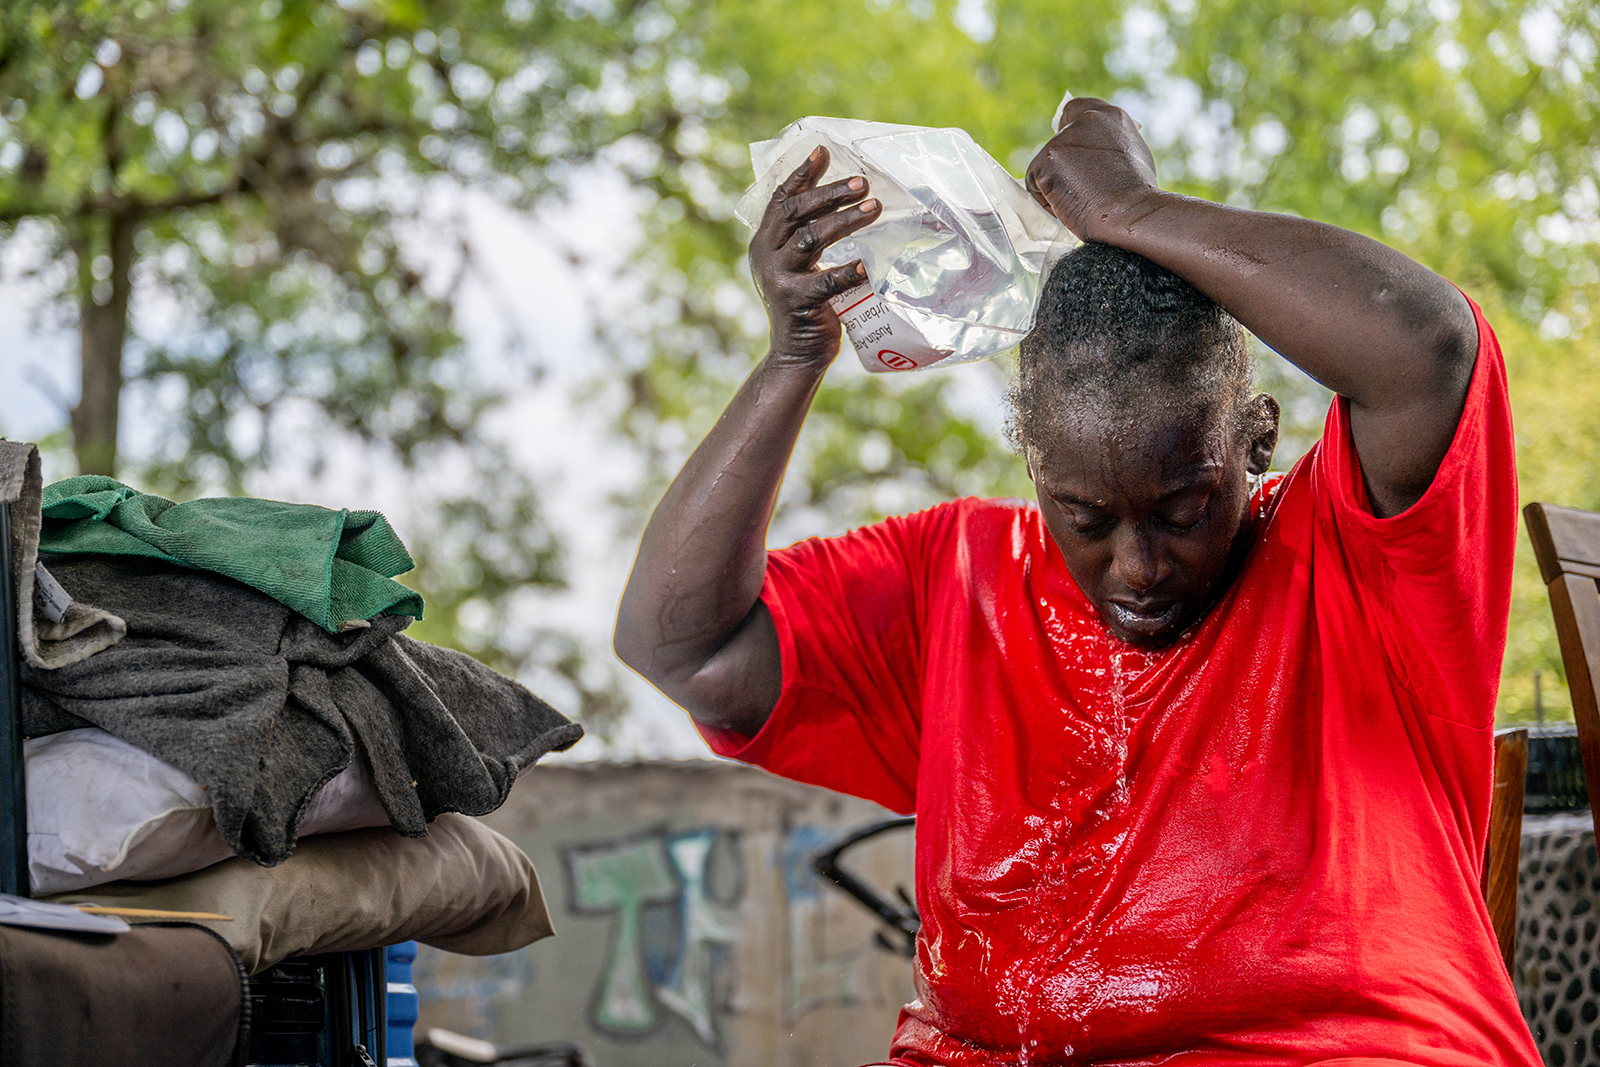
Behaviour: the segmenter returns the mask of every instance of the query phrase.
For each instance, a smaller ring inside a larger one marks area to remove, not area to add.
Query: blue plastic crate
[[[388,947],[385,951],[386,977],[386,1016],[387,1022],[386,1067],[417,1067],[414,1050],[414,1028],[419,1012],[419,997],[413,981],[412,966],[418,951],[417,941],[409,941]]]

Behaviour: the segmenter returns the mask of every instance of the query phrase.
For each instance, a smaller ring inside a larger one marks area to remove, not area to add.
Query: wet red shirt
[[[1502,357],[1480,314],[1480,351],[1460,429],[1429,491],[1403,515],[1379,520],[1368,509],[1343,402],[1331,408],[1322,442],[1258,500],[1258,538],[1237,582],[1209,614],[1167,650],[1145,653],[1111,636],[1075,585],[1033,505],[968,499],[771,554],[765,591],[782,647],[783,697],[758,736],[710,735],[718,752],[917,815],[918,999],[904,1010],[891,1053],[902,1064],[1415,1064],[1438,1065],[1537,1064],[1478,889],[1492,785],[1492,717],[1505,638],[1516,521],[1513,443]]]

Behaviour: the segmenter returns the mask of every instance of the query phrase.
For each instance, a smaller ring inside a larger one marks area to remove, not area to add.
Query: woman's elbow
[[[623,664],[649,681],[655,682],[650,670],[654,657],[655,647],[641,627],[627,617],[626,612],[620,612],[614,628],[612,644],[614,653]]]
[[[1436,341],[1436,352],[1441,362],[1458,374],[1469,378],[1475,364],[1480,342],[1477,319],[1466,297],[1458,291],[1453,294],[1452,308],[1449,314],[1441,316]]]

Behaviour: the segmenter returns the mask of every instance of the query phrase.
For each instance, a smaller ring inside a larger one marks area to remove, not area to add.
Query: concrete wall
[[[877,925],[863,909],[809,871],[810,856],[846,832],[890,815],[876,805],[784,781],[743,765],[707,762],[552,765],[535,769],[514,788],[506,807],[483,820],[520,844],[536,865],[558,934],[517,953],[474,960],[423,947],[415,968],[422,1004],[419,1031],[437,1025],[507,1045],[576,1039],[590,1047],[599,1067],[848,1066],[885,1059],[900,1005],[911,998],[911,961],[876,945]],[[912,886],[912,834],[897,830],[853,850],[845,859],[850,868],[878,887]]]

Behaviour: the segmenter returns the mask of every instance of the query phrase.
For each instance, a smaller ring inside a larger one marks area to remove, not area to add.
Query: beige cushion
[[[288,861],[275,868],[263,868],[237,856],[183,877],[157,882],[116,882],[47,898],[62,903],[88,903],[121,907],[214,912],[232,916],[232,922],[201,921],[229,942],[250,974],[258,973],[287,957],[324,952],[363,950],[413,939],[464,955],[489,955],[512,951],[553,933],[533,865],[513,842],[473,819],[446,813],[430,824],[427,838],[407,839],[384,827],[303,838]]]

